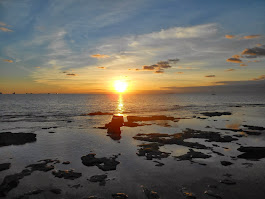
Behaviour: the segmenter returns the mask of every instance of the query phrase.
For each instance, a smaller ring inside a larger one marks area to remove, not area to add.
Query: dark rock
[[[232,162],[226,161],[221,161],[221,164],[224,166],[228,166],[234,164]]]
[[[11,167],[11,163],[3,163],[1,164],[0,165],[0,171],[6,170],[10,168]]]
[[[66,164],[66,165],[71,163],[69,162],[71,161],[66,161],[62,162],[62,164]]]
[[[0,186],[0,197],[5,197],[9,191],[10,191],[14,188],[18,186],[19,182],[19,180],[31,174],[31,171],[27,169],[23,170],[22,172],[11,175],[6,176],[3,181],[1,185]]]
[[[124,193],[115,193],[117,194],[112,194],[112,197],[115,199],[127,199],[128,197],[129,196]]]
[[[99,112],[95,112],[87,114],[83,114],[83,116],[88,115],[92,116],[99,115],[113,115],[113,113],[103,112],[97,111]]]
[[[253,166],[253,163],[243,163],[241,164],[247,167],[245,168],[248,168]]]
[[[27,143],[35,142],[36,140],[36,134],[32,133],[19,133],[3,132],[5,133],[0,133],[0,148],[1,146],[16,145],[21,145]]]
[[[147,160],[152,160],[153,158],[157,159],[166,158],[168,157],[170,153],[163,152],[159,151],[159,148],[160,144],[156,143],[151,143],[149,144],[145,144],[139,145],[137,146],[141,147],[138,151],[137,155],[140,156],[145,156]]]
[[[101,186],[104,186],[106,183],[106,181],[105,181],[107,177],[107,175],[105,174],[101,175],[95,175],[90,177],[89,181],[92,182],[99,182],[100,187]]]
[[[224,156],[225,155],[221,153],[216,151],[212,150],[212,152],[220,156]]]
[[[225,180],[220,180],[221,183],[229,185],[234,185],[237,183],[235,181],[228,179],[223,179]]]
[[[205,116],[212,117],[217,116],[228,115],[232,115],[232,113],[230,112],[202,112],[201,114]]]
[[[57,188],[54,188],[50,190],[51,192],[58,195],[59,194],[61,194],[62,190]]]
[[[123,116],[118,116],[114,115],[111,122],[105,125],[105,126],[108,130],[107,132],[110,137],[114,140],[119,140],[121,137],[121,132],[120,127],[123,126],[124,121]]]
[[[112,157],[108,158],[105,157],[101,158],[96,158],[95,156],[96,154],[91,153],[89,154],[81,157],[82,163],[86,166],[96,166],[100,169],[104,171],[115,170],[116,170],[117,165],[121,162],[116,161],[117,156]]]
[[[73,188],[77,189],[81,187],[81,184],[78,184],[74,185],[70,186],[72,185],[67,185],[71,188]]]
[[[203,193],[205,194],[213,197],[218,199],[222,199],[222,197],[218,194],[211,190],[207,190]]]
[[[264,131],[265,129],[265,127],[254,126],[248,125],[242,125],[245,127],[251,130],[259,130]]]
[[[77,172],[75,172],[72,170],[67,170],[61,171],[63,170],[59,170],[57,171],[53,171],[52,173],[55,177],[67,179],[73,180],[82,176],[82,174]]]
[[[27,168],[31,168],[31,172],[38,170],[36,171],[42,171],[46,172],[54,169],[54,166],[52,165],[47,165],[48,163],[52,163],[57,160],[45,159],[47,160],[41,160],[41,163],[32,164],[25,167]]]
[[[48,132],[52,134],[56,132],[54,132],[50,131],[52,132]]]
[[[82,198],[85,199],[102,199],[104,198],[100,198],[96,196],[90,196],[86,198]]]
[[[241,146],[241,147],[237,149],[238,151],[243,152],[245,152],[237,157],[240,158],[252,160],[256,160],[260,159],[265,158],[265,147],[245,147]]]
[[[147,198],[150,199],[160,199],[159,194],[158,196],[157,192],[152,191],[142,186],[143,191]]]
[[[157,115],[155,116],[146,117],[136,116],[127,116],[128,123],[129,122],[135,122],[148,121],[163,120],[169,120],[173,121],[177,118],[172,117],[168,117],[163,115]]]
[[[194,158],[202,158],[204,159],[212,157],[209,155],[203,154],[205,153],[195,151],[191,149],[189,149],[190,151],[183,155],[179,156],[175,156],[175,158],[177,158],[182,161],[183,160],[192,160]]]
[[[186,187],[182,187],[181,190],[181,191],[184,197],[185,195],[185,198],[190,199],[196,199],[196,198],[195,194],[189,191],[188,191]]]

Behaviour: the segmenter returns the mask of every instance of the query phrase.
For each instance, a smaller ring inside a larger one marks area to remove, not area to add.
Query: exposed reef
[[[4,133],[0,133],[0,147],[4,146],[13,145],[22,145],[28,143],[35,142],[36,140],[36,134],[32,133],[19,133],[3,132]]]

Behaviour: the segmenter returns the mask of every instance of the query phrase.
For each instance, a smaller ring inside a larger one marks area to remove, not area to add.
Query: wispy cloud
[[[256,78],[252,78],[251,80],[257,81],[261,80],[265,80],[265,75],[262,75]]]
[[[214,75],[207,75],[204,77],[217,77]]]
[[[106,69],[106,67],[96,67],[99,69]]]
[[[12,32],[14,31],[5,27],[0,27],[0,30],[4,32]]]
[[[230,39],[236,38],[235,37],[235,35],[225,35],[225,38]]]
[[[229,62],[238,63],[242,63],[242,60],[241,60],[237,58],[230,58],[225,61]]]
[[[236,70],[234,69],[229,69],[225,70],[227,72],[231,72]]]
[[[3,59],[4,62],[13,63],[13,60],[7,59]]]
[[[109,58],[110,56],[109,55],[99,54],[94,54],[92,55],[91,56],[91,57],[99,59],[105,58]]]
[[[248,36],[244,36],[243,39],[255,39],[261,37],[261,35],[246,35]]]

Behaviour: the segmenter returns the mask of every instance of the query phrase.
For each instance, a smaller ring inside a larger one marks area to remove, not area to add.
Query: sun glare
[[[128,85],[125,81],[117,80],[116,80],[114,84],[114,87],[117,92],[122,93],[126,91]]]

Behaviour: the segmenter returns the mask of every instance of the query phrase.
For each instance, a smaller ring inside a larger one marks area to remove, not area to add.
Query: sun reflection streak
[[[118,114],[116,115],[123,115],[124,110],[123,97],[121,93],[119,96],[117,110]]]

